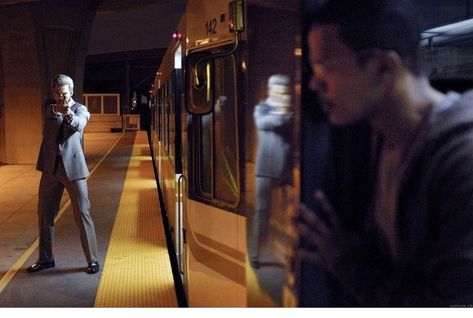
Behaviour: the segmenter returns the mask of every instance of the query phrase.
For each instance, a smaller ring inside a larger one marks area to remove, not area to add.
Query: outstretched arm
[[[79,132],[84,130],[87,123],[90,118],[90,114],[85,106],[81,105],[74,111],[73,112],[70,108],[67,112],[64,113],[64,120],[67,126],[68,127],[73,130]]]
[[[255,108],[253,115],[255,122],[257,128],[263,130],[272,130],[280,128],[285,126],[291,123],[292,117],[292,113],[280,114],[271,114],[268,109],[269,106],[265,106],[259,103]]]

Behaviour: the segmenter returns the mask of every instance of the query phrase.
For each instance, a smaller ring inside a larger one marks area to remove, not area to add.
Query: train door
[[[185,14],[180,20],[171,42],[164,55],[154,81],[152,89],[153,95],[155,101],[153,121],[152,140],[155,147],[154,157],[165,215],[165,225],[172,244],[169,248],[174,255],[171,259],[175,276],[179,275],[181,282],[186,283],[185,248],[185,230],[187,171],[185,160],[187,143],[186,132],[186,112],[184,106],[185,94],[183,76],[184,71],[183,62],[185,58],[185,43],[183,39],[185,31]],[[177,287],[179,295],[183,293],[179,283]]]
[[[182,144],[183,128],[185,131],[185,112],[182,105],[183,91],[183,77],[182,58],[183,50],[181,41],[180,40],[173,51],[174,61],[174,73],[173,75],[175,87],[175,105],[176,109],[175,118],[175,123],[176,129],[174,138],[175,152],[175,171],[176,193],[176,201],[174,221],[174,244],[179,271],[182,281],[185,282],[185,245],[184,234],[185,200],[185,183],[186,179],[183,173],[183,163]]]
[[[186,107],[189,113],[187,123],[187,162],[188,166],[187,185],[189,198],[186,203],[185,229],[187,278],[187,290],[189,306],[234,307],[246,306],[245,263],[245,217],[242,213],[241,201],[242,193],[241,144],[242,131],[239,124],[241,107],[240,97],[237,93],[238,79],[237,74],[238,67],[236,54],[238,47],[238,35],[230,31],[234,25],[230,20],[229,7],[239,1],[227,1],[217,0],[199,1],[188,1],[186,13],[187,34],[186,39],[187,50],[185,74],[186,80]]]
[[[200,52],[188,55],[190,69],[194,69],[197,73],[188,72],[190,86],[189,103],[209,108],[209,112],[199,115],[192,115],[189,120],[188,131],[189,145],[189,166],[192,172],[189,176],[189,196],[186,227],[186,238],[189,247],[187,260],[189,273],[188,282],[189,306],[245,306],[246,301],[244,273],[245,218],[237,212],[240,199],[239,138],[236,87],[236,60],[233,54],[216,57],[218,54],[207,52]]]

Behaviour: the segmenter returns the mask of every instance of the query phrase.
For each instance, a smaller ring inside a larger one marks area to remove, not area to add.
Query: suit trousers
[[[279,183],[278,180],[270,177],[256,176],[255,193],[255,212],[252,219],[249,246],[249,256],[251,261],[259,261],[261,242],[266,233],[267,229],[268,217],[269,219],[272,197],[272,189]]]
[[[87,262],[98,261],[98,254],[94,223],[90,215],[90,204],[88,196],[87,178],[72,181],[68,181],[63,163],[62,158],[58,156],[54,175],[43,173],[41,177],[39,188],[38,217],[39,233],[39,262],[45,262],[54,260],[52,248],[54,237],[54,220],[60,207],[60,203],[65,187],[68,192],[72,205],[74,218],[79,230],[81,243]]]

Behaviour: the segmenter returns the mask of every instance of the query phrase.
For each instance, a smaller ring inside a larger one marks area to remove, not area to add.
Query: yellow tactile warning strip
[[[170,261],[167,249],[161,214],[158,203],[156,183],[154,176],[148,141],[147,137],[145,132],[137,132],[120,202],[103,268],[103,271],[96,296],[95,307],[178,307]]]

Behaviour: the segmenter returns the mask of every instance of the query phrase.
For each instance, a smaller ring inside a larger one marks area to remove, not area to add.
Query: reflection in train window
[[[156,128],[156,129],[158,133],[158,140],[161,141],[162,141],[162,130],[161,132],[162,123],[163,103],[163,93],[162,88],[159,88],[158,90],[157,101],[157,118],[158,122]]]
[[[213,60],[214,70],[212,86],[213,92],[213,112],[206,115],[200,116],[198,148],[195,153],[195,158],[200,169],[196,180],[198,184],[197,195],[202,198],[218,202],[229,207],[235,207],[238,203],[239,198],[238,147],[238,138],[235,90],[235,61],[232,55]]]
[[[189,92],[189,96],[187,106],[191,111],[192,113],[201,114],[205,114],[210,112],[212,107],[212,97],[214,92],[212,90],[212,83],[214,83],[214,79],[212,77],[215,70],[213,64],[215,60],[211,58],[209,54],[202,54],[198,54],[189,56],[190,71],[188,73],[188,81],[190,89]]]
[[[473,19],[468,19],[450,24],[444,25],[426,30],[422,33],[422,53],[425,71],[432,85],[441,91],[446,92],[453,90],[460,93],[473,88],[473,41],[473,32],[471,32],[473,25]]]
[[[175,134],[175,125],[173,120],[175,111],[174,99],[174,95],[172,93],[172,85],[171,87],[172,78],[168,78],[163,84],[162,88],[160,89],[160,93],[158,105],[158,111],[159,119],[158,129],[160,129],[159,134],[159,138],[167,154],[171,160],[174,158],[174,148],[172,144],[174,142]]]

